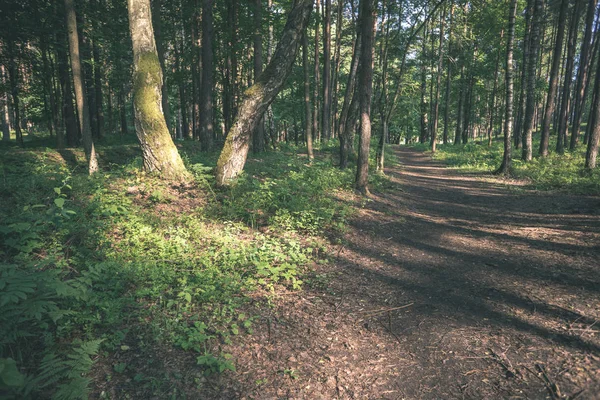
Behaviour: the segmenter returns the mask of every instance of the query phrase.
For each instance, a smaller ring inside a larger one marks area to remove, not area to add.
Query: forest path
[[[219,384],[222,398],[370,399],[507,398],[557,399],[584,390],[580,398],[600,398],[600,199],[596,197],[508,189],[505,182],[490,176],[467,175],[431,160],[430,156],[408,147],[395,147],[401,165],[387,169],[394,186],[383,194],[375,194],[353,221],[332,265],[320,266],[303,293],[280,297],[270,317],[265,319],[239,350],[232,349],[239,371]]]

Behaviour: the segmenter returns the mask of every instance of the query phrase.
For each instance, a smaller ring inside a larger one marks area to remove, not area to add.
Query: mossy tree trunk
[[[161,90],[162,86],[162,74],[154,37],[149,0],[128,0],[128,9],[130,29],[133,47],[134,63],[133,89],[136,133],[141,145],[144,167],[147,171],[160,174],[161,178],[176,180],[186,179],[187,173],[185,167],[171,138],[167,127],[162,108]]]
[[[250,138],[268,107],[280,91],[292,68],[301,39],[308,22],[313,0],[296,0],[293,5],[281,38],[271,61],[253,85],[244,93],[244,97],[239,107],[238,113],[229,132],[217,164],[216,175],[217,184],[222,186],[227,184],[241,173],[245,164],[249,148]]]
[[[79,117],[79,124],[83,142],[84,150],[87,158],[89,174],[93,174],[98,171],[98,164],[92,137],[91,123],[88,105],[86,103],[87,99],[86,95],[80,56],[79,37],[77,27],[76,14],[73,0],[64,0],[70,56],[76,104]]]

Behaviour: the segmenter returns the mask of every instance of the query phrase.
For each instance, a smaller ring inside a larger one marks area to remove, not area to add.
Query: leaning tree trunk
[[[263,65],[263,59],[262,36],[261,30],[262,24],[262,13],[261,6],[262,0],[255,0],[254,9],[254,30],[255,28],[254,37],[254,73],[255,81],[260,74],[261,74]],[[260,153],[264,151],[265,145],[264,116],[259,123],[253,135],[253,152]]]
[[[216,181],[218,185],[222,186],[227,184],[239,175],[243,169],[248,153],[250,138],[255,129],[269,105],[276,98],[292,68],[303,33],[306,28],[314,0],[297,0],[292,7],[283,34],[271,61],[256,81],[245,93],[235,120],[229,132],[217,164],[216,173]]]
[[[75,9],[73,0],[64,0],[66,17],[71,65],[76,102],[79,118],[79,123],[83,141],[84,148],[88,161],[88,165],[89,175],[98,171],[98,165],[92,135],[90,120],[89,109],[86,103],[86,96],[80,57],[79,44]]]
[[[162,74],[154,37],[149,0],[128,0],[128,8],[129,22],[133,48],[134,62],[133,89],[136,133],[141,145],[144,167],[147,171],[157,173],[164,179],[175,180],[187,179],[186,169],[172,140],[165,120],[162,108]]]
[[[517,0],[512,0],[509,13],[508,35],[507,39],[506,76],[506,103],[504,127],[504,149],[503,160],[498,172],[507,176],[510,172],[512,158],[511,149],[512,144],[511,139],[514,118],[513,111],[513,83],[513,54]]]
[[[560,69],[562,57],[562,47],[564,36],[569,0],[562,0],[558,20],[558,27],[549,82],[549,86],[547,96],[542,128],[539,152],[541,157],[548,157],[548,150],[551,120],[555,110],[559,71]]]
[[[361,29],[361,38],[360,69],[358,78],[358,82],[360,101],[360,136],[357,169],[355,183],[356,189],[363,194],[369,195],[368,184],[369,155],[371,135],[371,122],[370,115],[372,88],[373,72],[372,64],[373,56],[373,26],[375,19],[375,13],[373,0],[360,0]]]

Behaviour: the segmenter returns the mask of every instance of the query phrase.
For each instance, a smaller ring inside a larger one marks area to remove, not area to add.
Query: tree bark
[[[340,117],[338,137],[340,138],[340,168],[344,170],[347,166],[348,157],[351,146],[350,140],[352,123],[351,125],[349,118],[351,115],[351,107],[355,93],[356,81],[357,72],[360,58],[360,44],[361,42],[359,29],[356,34],[356,38],[354,42],[352,58],[346,86],[344,100]]]
[[[506,77],[506,100],[504,126],[504,151],[502,163],[497,172],[506,175],[510,174],[512,158],[512,149],[511,151],[512,141],[511,136],[513,129],[514,114],[513,105],[513,53],[515,29],[515,24],[517,5],[517,0],[511,0],[507,37],[507,46],[506,69],[505,73]],[[493,108],[493,100],[492,105]]]
[[[162,29],[161,8],[162,0],[153,0],[151,5],[152,9],[153,23],[155,39],[158,55],[162,71],[166,71],[166,66],[165,51],[163,41]],[[163,83],[161,88],[162,96],[162,103],[163,111],[169,132],[172,132],[172,126],[170,108],[168,100],[168,83],[166,78],[166,74],[163,74]]]
[[[319,47],[320,43],[319,34],[320,21],[319,14],[320,0],[316,0],[315,19],[315,31],[314,54],[314,78],[315,82],[313,94],[313,137],[318,140],[320,140],[321,134],[319,124],[319,110],[320,98],[319,94],[320,76],[319,56],[320,58]]]
[[[323,0],[324,2],[325,12],[323,18],[323,55],[324,59],[323,64],[323,99],[321,125],[321,133],[324,139],[331,139],[331,0]]]
[[[543,19],[544,5],[544,0],[535,0],[535,9],[532,16],[531,45],[530,43],[530,58],[527,66],[528,70],[527,75],[527,90],[528,94],[526,104],[525,120],[523,134],[523,140],[522,159],[525,161],[532,161],[532,136],[534,124],[534,117],[536,102],[535,90],[536,82],[536,69],[538,57],[538,52],[540,41],[540,33]]]
[[[10,141],[10,118],[8,106],[9,98],[8,93],[8,89],[3,93],[2,102],[2,110],[0,110],[1,119],[2,123],[2,141]],[[0,64],[0,81],[6,88],[7,85],[4,66]]]
[[[438,137],[437,136],[438,125],[439,105],[440,89],[444,54],[443,53],[444,29],[444,23],[446,10],[444,6],[443,12],[441,13],[440,22],[439,49],[438,47],[439,55],[437,70],[436,88],[434,100],[433,113],[432,117],[433,119],[432,123],[431,142],[432,152],[436,152],[437,141]]]
[[[550,130],[550,126],[555,108],[559,73],[562,57],[562,50],[569,0],[561,0],[561,5],[558,20],[557,32],[552,64],[549,80],[549,86],[546,100],[546,104],[542,126],[541,138],[539,152],[541,157],[548,157],[548,150]]]
[[[585,32],[581,46],[580,59],[575,90],[573,121],[570,143],[570,150],[574,150],[579,141],[579,134],[581,126],[582,117],[586,99],[585,94],[585,88],[588,77],[588,72],[591,67],[590,65],[592,45],[591,44],[595,13],[598,0],[588,0],[588,5],[586,13]]]
[[[310,75],[308,61],[308,33],[306,30],[303,35],[302,48],[303,53],[302,55],[304,78],[304,90],[305,132],[308,156],[310,162],[314,160],[312,137],[312,106],[310,102],[310,97],[311,93],[310,88]]]
[[[225,185],[238,176],[243,169],[248,153],[250,137],[268,106],[278,94],[291,70],[304,31],[307,25],[313,1],[309,0],[297,0],[292,7],[284,30],[274,55],[271,61],[252,87],[246,90],[236,118],[229,132],[217,164],[216,175],[216,183],[221,186]]]
[[[86,103],[86,96],[80,57],[76,15],[73,0],[64,0],[70,55],[74,89],[79,119],[79,124],[83,142],[84,148],[88,162],[88,171],[90,175],[98,171],[98,163],[94,146],[90,122],[89,109]]]
[[[262,0],[254,0],[254,30],[255,28],[254,37],[254,76],[256,81],[257,77],[262,73],[263,59],[262,32],[261,33],[262,23],[262,8],[261,4]],[[253,151],[256,153],[260,153],[264,151],[265,145],[264,116],[259,122],[255,131],[253,134]]]
[[[600,61],[598,61],[596,69],[596,76],[593,95],[594,99],[590,112],[591,120],[593,121],[588,128],[589,132],[590,132],[587,147],[585,165],[585,169],[591,170],[597,167],[597,157],[600,138]]]
[[[494,82],[492,91],[491,96],[489,110],[489,123],[487,132],[488,142],[488,147],[492,147],[492,135],[494,123],[495,111],[495,104],[498,82],[498,77],[500,64],[500,60],[501,46],[504,33],[502,29],[500,39],[500,45],[498,51],[494,75]],[[511,51],[511,66],[513,61],[512,58],[512,48]],[[512,15],[510,13],[509,22]],[[506,81],[508,85],[508,75]],[[513,94],[511,88],[511,97]],[[511,5],[511,11],[512,9],[512,3]],[[509,29],[510,27],[510,21],[509,23]],[[512,79],[512,73],[511,75],[511,81]],[[513,84],[512,80],[510,84]],[[511,103],[511,108],[513,105]],[[514,26],[514,20],[513,23]]]
[[[564,154],[564,148],[567,144],[567,136],[570,108],[572,78],[574,66],[575,52],[580,15],[580,7],[583,0],[577,0],[573,7],[567,45],[567,52],[561,106],[559,114],[558,131],[556,150],[559,154]]]
[[[448,61],[447,66],[446,86],[445,93],[444,123],[443,140],[443,144],[448,144],[449,122],[450,98],[451,87],[452,67],[452,62]],[[453,31],[454,7],[454,3],[452,0],[450,7],[451,7],[448,40],[448,57],[452,57]]]
[[[200,109],[200,121],[201,135],[200,139],[201,145],[201,149],[205,151],[210,151],[213,147],[214,128],[213,121],[213,111],[214,107],[213,100],[213,88],[214,84],[213,77],[213,38],[214,34],[213,19],[213,8],[214,0],[202,0],[202,80]]]
[[[136,133],[141,145],[144,167],[146,171],[159,174],[163,179],[174,180],[183,180],[187,178],[186,169],[172,140],[166,124],[162,108],[162,73],[155,43],[149,0],[127,0],[130,31],[132,40],[134,61],[133,83],[135,120]]]
[[[518,149],[521,147],[521,134],[523,130],[526,101],[528,94],[526,89],[528,69],[528,65],[530,54],[529,55],[531,40],[531,24],[533,12],[533,8],[535,0],[528,0],[525,12],[525,34],[523,42],[523,56],[521,70],[520,90],[519,101],[517,108],[517,120],[514,129],[514,140],[515,148]]]
[[[365,195],[369,194],[368,184],[369,154],[371,135],[371,121],[370,116],[373,73],[373,26],[375,22],[375,8],[372,0],[360,0],[361,29],[361,37],[360,70],[358,76],[358,83],[360,99],[360,135],[357,168],[355,183],[356,189],[361,193]]]

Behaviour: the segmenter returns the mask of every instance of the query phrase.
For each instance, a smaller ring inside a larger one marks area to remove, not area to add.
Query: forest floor
[[[276,293],[269,309],[260,312],[263,317],[254,323],[254,334],[238,338],[234,344],[224,347],[236,360],[237,371],[209,378],[188,394],[190,398],[259,399],[354,399],[521,398],[525,399],[600,398],[600,197],[529,191],[520,182],[502,180],[489,175],[465,174],[440,164],[418,150],[402,147],[395,149],[401,164],[385,171],[394,184],[384,193],[374,194],[351,223],[340,245],[331,249],[335,258],[331,263],[315,267],[302,292]]]

